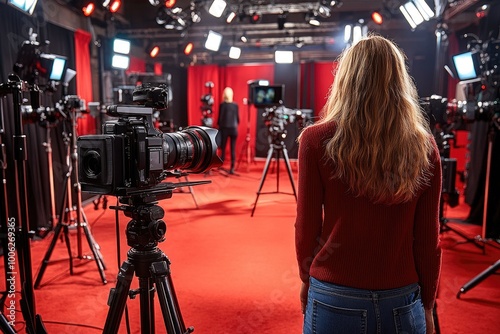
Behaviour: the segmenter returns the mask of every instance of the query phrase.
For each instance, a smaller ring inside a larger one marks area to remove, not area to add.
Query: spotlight
[[[158,6],[160,4],[160,0],[149,0],[149,3],[153,6]]]
[[[185,55],[190,55],[193,50],[194,46],[192,42],[190,42],[184,47],[184,51],[183,51]]]
[[[219,50],[222,40],[222,35],[218,33],[211,30],[210,30],[207,37],[205,44],[205,48],[209,49],[207,50],[215,51],[215,52]]]
[[[27,0],[23,1],[15,0],[8,0],[8,4],[9,4],[23,11],[32,15],[36,6],[37,2],[37,0]]]
[[[150,48],[149,54],[151,58],[154,58],[159,54],[160,50],[159,46],[155,45],[154,47]]]
[[[276,63],[287,64],[293,63],[293,51],[281,51],[277,50],[276,52],[275,50],[275,61]]]
[[[228,24],[232,23],[232,22],[236,17],[237,16],[236,12],[232,11],[231,11],[226,18],[226,23]]]
[[[248,42],[248,38],[244,35],[246,34],[242,34],[240,37],[240,39],[243,43],[247,43]]]
[[[320,4],[318,8],[318,14],[322,17],[327,18],[331,16],[331,8],[325,5],[321,4]]]
[[[305,18],[306,22],[313,26],[320,26],[320,22],[318,18],[313,11],[309,11],[311,12],[306,13]]]
[[[88,2],[82,9],[83,12],[86,17],[88,17],[92,15],[95,10],[95,3],[93,2]]]
[[[199,23],[201,20],[201,16],[199,12],[193,11],[191,13],[191,19],[193,23]]]
[[[255,24],[261,21],[262,17],[260,13],[256,12],[254,12],[250,17],[250,22],[254,24]]]
[[[381,25],[382,24],[384,20],[382,14],[378,11],[373,11],[371,17],[373,21],[373,22],[377,24],[377,25]]]
[[[119,0],[113,0],[109,6],[109,11],[112,13],[116,13],[120,8],[122,4],[123,3]]]
[[[166,24],[170,16],[169,16],[166,8],[160,7],[158,10],[157,14],[156,19],[157,24],[162,25]]]
[[[128,69],[130,62],[130,58],[127,56],[126,56],[115,54],[112,58],[112,67],[118,69]]]
[[[412,28],[414,29],[425,20],[427,21],[434,16],[434,13],[424,0],[411,0],[398,7]]]
[[[165,7],[168,8],[173,8],[175,6],[176,2],[176,0],[166,0],[165,3]]]
[[[130,41],[118,38],[115,38],[113,42],[113,51],[117,53],[125,54],[129,54],[130,53],[131,45]]]
[[[234,59],[239,59],[241,54],[241,49],[238,47],[232,46],[229,51],[229,58]]]
[[[223,0],[214,0],[212,3],[212,4],[209,9],[209,13],[215,17],[220,18],[224,11],[227,5],[227,3]]]

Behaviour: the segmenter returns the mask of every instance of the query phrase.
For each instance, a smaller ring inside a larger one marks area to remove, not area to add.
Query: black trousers
[[[221,136],[221,158],[224,162],[225,160],[226,146],[228,139],[230,139],[231,163],[231,169],[234,169],[235,165],[236,155],[235,151],[236,149],[236,140],[238,135],[238,131],[237,128],[221,128],[219,129]]]

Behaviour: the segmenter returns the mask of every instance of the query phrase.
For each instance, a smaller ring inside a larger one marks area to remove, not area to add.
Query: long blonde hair
[[[226,87],[223,91],[223,101],[226,102],[233,102],[233,93],[234,95],[232,88],[228,87]]]
[[[405,202],[413,198],[422,185],[429,183],[430,157],[432,146],[428,124],[420,108],[416,89],[406,67],[404,53],[392,42],[382,37],[372,35],[360,41],[345,51],[340,57],[335,78],[330,90],[330,95],[323,111],[325,117],[319,122],[324,123],[332,122],[336,124],[335,134],[326,145],[326,155],[336,163],[335,176],[345,181],[355,196],[363,195],[378,203],[385,203],[389,204]]]

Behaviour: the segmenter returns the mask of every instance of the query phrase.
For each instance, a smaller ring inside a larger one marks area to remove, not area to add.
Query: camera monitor
[[[262,108],[278,106],[283,104],[284,92],[284,85],[271,85],[269,86],[255,86],[253,89],[253,101],[254,105],[258,108]]]
[[[477,78],[480,74],[479,63],[479,54],[476,52],[466,52],[452,56],[452,59],[455,71],[459,80],[463,81],[464,80],[468,80]]]

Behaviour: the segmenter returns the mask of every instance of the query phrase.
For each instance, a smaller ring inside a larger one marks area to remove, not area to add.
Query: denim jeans
[[[303,334],[332,334],[343,333],[347,334],[372,333],[390,334],[395,333],[411,333],[426,334],[425,314],[420,295],[420,287],[416,283],[400,288],[388,290],[365,290],[346,287],[320,281],[311,277],[304,323]]]

